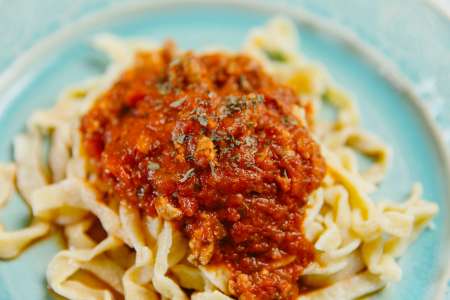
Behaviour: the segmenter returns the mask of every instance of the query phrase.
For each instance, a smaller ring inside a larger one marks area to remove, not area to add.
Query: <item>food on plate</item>
[[[171,40],[161,45],[143,40],[125,40],[109,35],[99,36],[94,42],[109,55],[112,62],[104,74],[66,90],[53,108],[34,112],[28,122],[26,131],[15,139],[14,162],[1,164],[0,203],[5,203],[17,186],[18,191],[32,209],[32,221],[29,227],[12,232],[0,231],[0,258],[14,258],[31,242],[48,234],[52,226],[62,227],[67,244],[50,262],[47,272],[48,286],[58,294],[69,299],[352,299],[372,293],[401,278],[401,270],[396,260],[438,211],[436,204],[422,200],[420,184],[416,184],[406,202],[376,202],[370,197],[384,177],[390,158],[389,147],[360,127],[357,107],[345,92],[336,86],[324,69],[307,61],[298,50],[295,27],[287,19],[275,18],[264,27],[252,30],[242,50],[238,52],[220,50],[199,52],[179,50]],[[334,107],[335,117],[326,117],[320,112]]]

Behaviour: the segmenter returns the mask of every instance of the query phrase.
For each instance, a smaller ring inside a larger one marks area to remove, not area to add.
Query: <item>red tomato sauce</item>
[[[217,53],[197,55],[191,52],[177,54],[174,46],[169,43],[159,51],[137,53],[135,65],[122,74],[118,81],[96,101],[81,123],[83,148],[99,184],[107,197],[119,197],[151,216],[159,215],[173,222],[187,236],[191,253],[189,259],[193,264],[227,266],[231,272],[228,288],[231,294],[241,299],[293,299],[302,288],[297,281],[304,269],[314,258],[313,247],[303,234],[302,226],[307,196],[318,187],[324,175],[325,165],[318,146],[310,136],[305,121],[292,113],[293,106],[298,105],[305,110],[307,120],[311,119],[311,105],[307,102],[302,103],[291,89],[276,82],[263,69],[259,63],[245,55]]]

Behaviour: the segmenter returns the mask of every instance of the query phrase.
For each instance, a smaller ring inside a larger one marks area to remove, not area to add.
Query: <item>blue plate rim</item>
[[[133,3],[117,3],[99,12],[88,14],[37,41],[33,46],[18,56],[13,63],[0,73],[0,95],[7,95],[7,91],[26,69],[46,53],[73,36],[78,32],[106,21],[119,15],[130,14],[144,9],[148,10],[165,9],[182,5],[225,6],[257,10],[262,13],[279,14],[288,16],[298,23],[310,26],[318,31],[322,31],[336,39],[341,41],[358,53],[371,65],[398,91],[404,94],[431,135],[431,139],[435,142],[439,158],[443,163],[442,168],[448,182],[446,186],[446,202],[450,205],[450,156],[441,133],[431,115],[414,89],[412,83],[402,74],[394,63],[363,41],[354,33],[341,25],[324,19],[300,8],[286,4],[264,3],[256,0],[153,0],[149,2],[141,1]],[[443,251],[447,250],[449,254],[449,260],[441,265],[439,281],[435,283],[436,288],[435,299],[443,299],[450,273],[450,238],[444,241]],[[11,104],[13,97],[7,97],[0,105],[0,113]],[[446,219],[445,236],[450,236],[450,221]]]

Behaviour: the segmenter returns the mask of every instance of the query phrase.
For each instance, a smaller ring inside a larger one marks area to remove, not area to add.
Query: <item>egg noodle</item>
[[[124,40],[104,34],[95,38],[95,45],[109,56],[111,64],[103,75],[65,90],[56,104],[51,109],[33,112],[25,132],[16,137],[14,144],[14,162],[0,164],[0,205],[5,205],[16,189],[31,208],[32,220],[28,227],[10,232],[0,226],[0,258],[5,259],[16,257],[32,242],[48,234],[53,225],[62,226],[67,245],[51,260],[47,270],[48,285],[54,292],[68,299],[204,299],[230,299],[227,284],[230,275],[225,268],[192,265],[188,261],[189,249],[187,241],[182,233],[161,217],[142,216],[138,209],[115,200],[100,202],[90,183],[90,176],[85,166],[85,159],[80,151],[81,141],[79,122],[95,100],[110,87],[125,69],[132,65],[136,50],[156,50],[160,45],[140,40]],[[384,177],[390,158],[390,150],[381,141],[360,128],[357,107],[343,91],[335,86],[324,69],[308,62],[299,54],[297,36],[294,25],[282,18],[275,18],[264,27],[252,30],[242,50],[261,62],[269,74],[278,81],[287,84],[302,96],[313,100],[316,114],[312,133],[319,144],[327,165],[327,173],[320,187],[309,196],[304,224],[305,235],[314,244],[315,260],[305,269],[300,281],[304,285],[310,287],[309,292],[301,294],[298,299],[351,299],[369,294],[401,279],[402,272],[396,260],[439,210],[436,204],[422,200],[421,184],[415,184],[408,199],[402,203],[373,201],[370,196]],[[325,106],[333,106],[337,112],[334,120],[325,120],[317,113]],[[358,164],[360,155],[370,158],[370,167],[363,167]],[[96,238],[94,232],[101,226],[107,237]],[[304,112],[300,108],[293,112],[301,116]]]

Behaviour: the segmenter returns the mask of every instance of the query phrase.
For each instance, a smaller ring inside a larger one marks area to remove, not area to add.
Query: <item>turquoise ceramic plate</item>
[[[241,45],[248,30],[265,22],[272,16],[279,13],[290,16],[298,25],[302,50],[309,58],[322,62],[329,70],[338,83],[353,94],[361,110],[364,127],[382,137],[393,148],[394,158],[387,177],[376,196],[380,198],[402,199],[415,181],[422,181],[426,198],[435,201],[440,207],[440,212],[434,220],[435,229],[424,232],[401,259],[403,278],[399,283],[390,286],[376,296],[380,299],[432,299],[440,292],[445,282],[444,275],[448,257],[449,219],[449,176],[444,152],[433,126],[412,94],[407,91],[407,85],[399,78],[393,83],[381,75],[374,63],[378,57],[365,48],[349,44],[353,37],[335,29],[332,25],[317,21],[302,13],[289,11],[274,7],[262,7],[256,4],[222,3],[180,3],[166,2],[158,4],[146,4],[116,8],[85,20],[48,38],[20,58],[0,79],[0,129],[2,136],[0,147],[0,160],[11,160],[11,143],[15,135],[20,132],[33,110],[51,105],[60,91],[66,86],[102,72],[106,63],[103,57],[90,48],[89,43],[94,33],[109,32],[124,36],[146,36],[160,41],[168,37],[174,38],[182,48],[201,48],[210,45],[221,45],[235,50]],[[0,300],[51,299],[45,283],[46,266],[59,247],[57,235],[33,245],[17,259],[0,263]],[[0,215],[1,220],[9,228],[17,228],[27,223],[28,211],[24,205],[16,198]],[[395,74],[395,70],[384,64],[382,71],[390,77]]]

